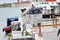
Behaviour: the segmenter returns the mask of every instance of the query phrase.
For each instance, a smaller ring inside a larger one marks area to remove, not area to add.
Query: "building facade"
[[[42,7],[43,9],[51,9],[51,5],[53,9],[54,7],[55,11],[55,12],[59,9],[57,4],[56,1],[57,0],[51,0],[53,1],[47,0],[17,0],[17,2],[12,3],[8,3],[0,4],[0,8],[5,7],[19,7],[24,8],[25,7],[30,8],[32,4],[36,7]],[[48,8],[48,7],[49,7],[50,8]]]

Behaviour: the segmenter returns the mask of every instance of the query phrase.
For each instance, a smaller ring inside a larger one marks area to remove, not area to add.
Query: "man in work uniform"
[[[59,36],[60,30],[59,28],[57,36]]]

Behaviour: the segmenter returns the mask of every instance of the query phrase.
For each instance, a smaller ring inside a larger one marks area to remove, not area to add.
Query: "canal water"
[[[11,18],[18,17],[18,16],[21,12],[20,8],[10,8],[6,7],[8,8],[0,8],[0,40],[6,40],[5,36],[3,35],[6,33],[3,32],[3,28],[7,27],[7,18]]]

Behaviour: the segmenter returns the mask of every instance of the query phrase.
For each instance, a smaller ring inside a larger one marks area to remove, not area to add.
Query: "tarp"
[[[28,11],[27,13],[26,11],[26,16],[23,17],[24,23],[27,24],[33,24],[42,22],[42,10],[40,8],[36,8],[34,7],[29,10]]]

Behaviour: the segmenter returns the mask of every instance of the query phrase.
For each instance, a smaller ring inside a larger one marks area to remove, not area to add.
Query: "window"
[[[20,0],[23,2],[29,1],[27,0]]]
[[[22,11],[22,13],[27,9],[25,8],[20,10]]]
[[[12,27],[10,28],[14,31],[21,31],[21,23],[20,23],[16,21],[14,22],[12,22]]]
[[[49,4],[48,1],[47,4]]]

